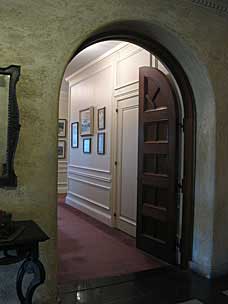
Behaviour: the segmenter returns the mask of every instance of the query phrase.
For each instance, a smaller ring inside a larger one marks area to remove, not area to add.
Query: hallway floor
[[[70,282],[109,276],[118,276],[122,274],[127,274],[144,270],[159,268],[162,264],[150,256],[141,251],[136,248],[135,239],[120,231],[109,227],[73,208],[64,204],[64,197],[59,197],[58,212],[58,240],[59,262],[59,267],[58,280],[59,284],[66,284]]]
[[[93,280],[89,280],[76,283],[60,289],[60,304],[73,304],[77,303],[90,304],[173,304],[177,303],[182,304],[228,304],[228,276],[219,279],[209,280],[201,277],[189,271],[181,271],[171,267],[164,267],[158,269],[141,272],[133,274],[116,277]]]

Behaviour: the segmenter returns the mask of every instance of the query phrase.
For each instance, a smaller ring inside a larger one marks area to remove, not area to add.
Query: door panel
[[[138,158],[138,192],[137,215],[137,247],[170,263],[176,263],[176,242],[177,220],[177,195],[178,161],[178,137],[177,133],[178,111],[177,102],[171,85],[167,77],[162,72],[152,68],[144,67],[140,69],[140,78],[139,115],[139,135]]]
[[[137,203],[137,174],[138,146],[138,96],[134,96],[123,100],[118,103],[118,154],[117,158],[118,168],[118,183],[117,187],[118,191],[117,210],[117,228],[135,237],[136,235],[136,225]]]

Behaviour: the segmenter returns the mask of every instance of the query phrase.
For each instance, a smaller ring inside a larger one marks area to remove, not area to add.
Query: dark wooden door
[[[176,242],[177,220],[177,185],[178,163],[178,127],[178,108],[177,103],[172,85],[168,79],[163,73],[156,69],[147,67],[141,67],[139,73],[140,78],[139,89],[139,138],[138,161],[138,192],[137,215],[137,247],[169,263],[175,264],[176,260]]]

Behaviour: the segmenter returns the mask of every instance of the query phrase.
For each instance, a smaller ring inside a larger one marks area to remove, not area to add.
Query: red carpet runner
[[[150,269],[157,268],[161,265],[156,261],[139,250],[135,246],[135,240],[126,234],[105,225],[99,222],[77,210],[64,204],[61,197],[58,206],[58,241],[59,265],[58,280],[60,284],[66,283],[78,280],[90,279],[99,277],[120,275]]]

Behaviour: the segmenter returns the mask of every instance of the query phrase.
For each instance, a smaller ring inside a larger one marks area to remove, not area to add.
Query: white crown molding
[[[90,71],[87,73],[85,72],[83,76],[79,77],[77,76],[81,74],[79,74],[74,76],[69,83],[69,87],[70,89],[74,86],[84,81],[89,79],[98,74],[103,72],[109,68],[112,68],[112,63],[107,63],[107,64],[99,69],[95,70],[97,71],[91,72]]]
[[[129,44],[130,43],[124,42],[118,45],[105,53],[99,57],[92,61],[87,64],[81,68],[80,69],[64,79],[68,82],[69,82],[79,74],[85,70],[101,61],[106,58],[117,52],[121,49],[125,47],[125,46]]]
[[[127,59],[128,58],[129,58],[143,51],[145,49],[140,48],[142,47],[137,46],[137,49],[132,49],[131,47],[131,51],[126,54],[121,58],[117,60],[117,65],[121,62]]]

